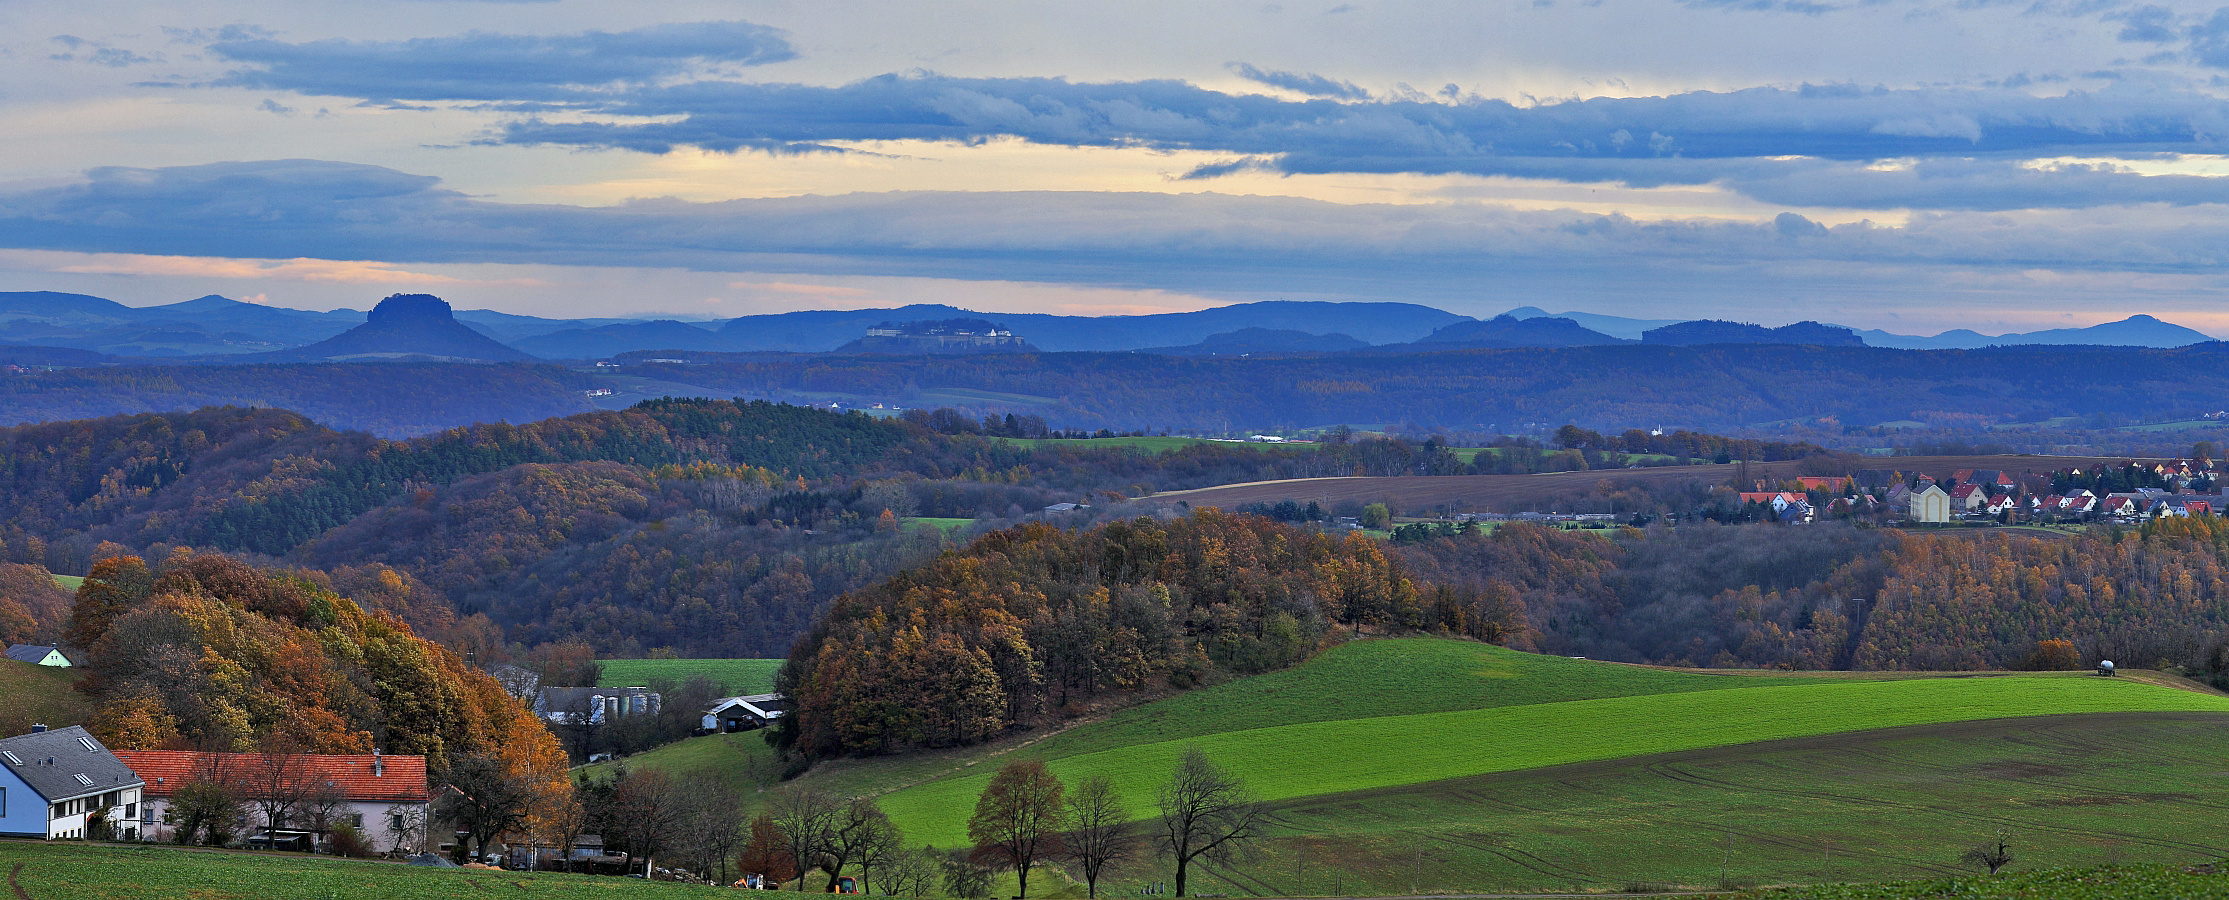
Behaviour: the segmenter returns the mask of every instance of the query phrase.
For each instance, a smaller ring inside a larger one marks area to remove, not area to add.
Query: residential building
[[[342,821],[358,829],[375,850],[390,851],[422,850],[431,797],[425,757],[416,755],[353,755],[214,753],[190,751],[122,751],[115,754],[144,778],[144,800],[137,820],[138,839],[165,842],[173,838],[172,826],[162,820],[180,788],[196,781],[221,780],[232,784],[253,802],[276,785],[291,798],[320,797],[282,819],[275,834],[265,836],[273,843],[308,839],[315,830]],[[260,835],[266,822],[252,822]]]
[[[97,814],[118,829],[113,833],[128,839],[138,837],[134,827],[128,823],[142,812],[140,776],[80,726],[51,729],[35,724],[31,733],[0,740],[0,835],[52,839],[85,837],[89,818]]]
[[[57,646],[16,644],[8,646],[6,653],[8,658],[16,661],[51,667],[69,667],[73,664],[69,659]]]
[[[1951,503],[1950,496],[1937,485],[1930,483],[1919,490],[1911,492],[1908,496],[1907,516],[1912,520],[1921,523],[1946,523],[1950,521]]]

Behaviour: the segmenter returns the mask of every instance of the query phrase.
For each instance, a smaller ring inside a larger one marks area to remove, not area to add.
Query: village
[[[2228,499],[2213,459],[2201,458],[2147,462],[2130,460],[2117,466],[2065,467],[2046,472],[1961,469],[1944,478],[1889,469],[1866,469],[1844,477],[1801,476],[1778,485],[1756,484],[1757,490],[1738,492],[1739,503],[1751,519],[1794,524],[1812,523],[1822,518],[1861,519],[1912,525],[2137,523],[2152,518],[2221,515]]]

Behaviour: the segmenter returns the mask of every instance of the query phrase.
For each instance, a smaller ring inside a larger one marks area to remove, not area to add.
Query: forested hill
[[[368,432],[390,438],[410,437],[480,422],[525,422],[588,411],[588,378],[558,366],[383,362],[201,366],[131,366],[75,368],[0,377],[0,424],[37,423],[223,405],[288,408],[335,429]],[[54,361],[36,355],[22,360],[26,366]],[[0,363],[6,356],[23,352],[0,347]]]
[[[2111,347],[2038,346],[1943,350],[1747,345],[1681,346],[1637,345],[1268,358],[1174,357],[1145,354],[1055,353],[1010,356],[846,358],[699,354],[688,367],[642,369],[743,396],[843,396],[908,403],[917,395],[1003,397],[979,402],[985,411],[1027,411],[1063,427],[1261,429],[1396,420],[1427,427],[1513,431],[1519,422],[1551,422],[1622,428],[1661,422],[1720,431],[1793,419],[1829,418],[1846,426],[1896,422],[2033,422],[2060,416],[2148,416],[2216,410],[2229,387],[2229,345],[2214,343],[2169,350]]]
[[[1444,449],[1371,438],[1335,446],[1270,447],[1205,442],[1165,453],[943,433],[912,423],[760,402],[668,400],[520,425],[482,424],[400,442],[332,430],[294,412],[227,407],[0,428],[0,558],[74,574],[119,551],[159,558],[181,545],[318,568],[351,583],[397,573],[390,608],[430,635],[484,643],[588,641],[604,652],[636,654],[662,647],[699,655],[780,655],[830,598],[933,556],[948,545],[945,531],[908,521],[926,516],[980,520],[979,528],[1011,524],[1049,505],[1232,482],[1331,474],[1423,472],[1429,464],[1463,466]]]
[[[987,535],[966,549],[842,599],[791,654],[777,685],[799,703],[794,714],[781,720],[778,739],[811,756],[968,744],[1082,709],[1092,698],[1171,684],[1182,689],[1234,675],[1271,671],[1305,660],[1327,639],[1361,630],[1435,630],[1496,640],[1509,632],[1522,610],[1466,586],[1428,590],[1412,582],[1375,540],[1354,532],[1339,538],[1258,518],[1209,511],[1167,521],[1143,518],[1072,532],[1037,523]]]

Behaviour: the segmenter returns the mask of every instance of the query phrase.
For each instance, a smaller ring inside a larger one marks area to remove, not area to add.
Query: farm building
[[[275,785],[292,796],[324,799],[303,802],[267,839],[276,846],[295,840],[307,848],[320,830],[342,821],[360,830],[373,847],[380,850],[420,850],[431,796],[425,758],[417,755],[346,755],[211,753],[188,751],[123,751],[115,754],[144,780],[145,799],[136,818],[137,838],[148,842],[174,838],[162,815],[180,789],[196,781],[219,780],[242,786],[251,804],[259,797],[257,785]],[[330,803],[320,810],[305,809],[321,803]]]
[[[724,698],[716,702],[705,713],[701,727],[706,731],[727,732],[744,731],[764,727],[785,714],[792,707],[787,698],[777,693]]]
[[[543,687],[537,693],[531,709],[536,715],[553,724],[573,724],[600,725],[625,716],[657,713],[663,704],[661,695],[643,686],[625,687]]]

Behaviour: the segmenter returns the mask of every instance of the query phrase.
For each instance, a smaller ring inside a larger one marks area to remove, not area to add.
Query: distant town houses
[[[1805,476],[1775,485],[1761,482],[1731,498],[1744,508],[1759,510],[1748,517],[1790,523],[1811,521],[1814,516],[1788,512],[1800,505],[1833,517],[1877,517],[1917,524],[1952,524],[1964,521],[2044,523],[2133,522],[2152,518],[2224,515],[2229,508],[2229,491],[2222,490],[2220,468],[2211,459],[2172,459],[2025,471],[1962,469],[1944,473],[1907,472],[1891,469],[1863,469],[1846,478]]]

